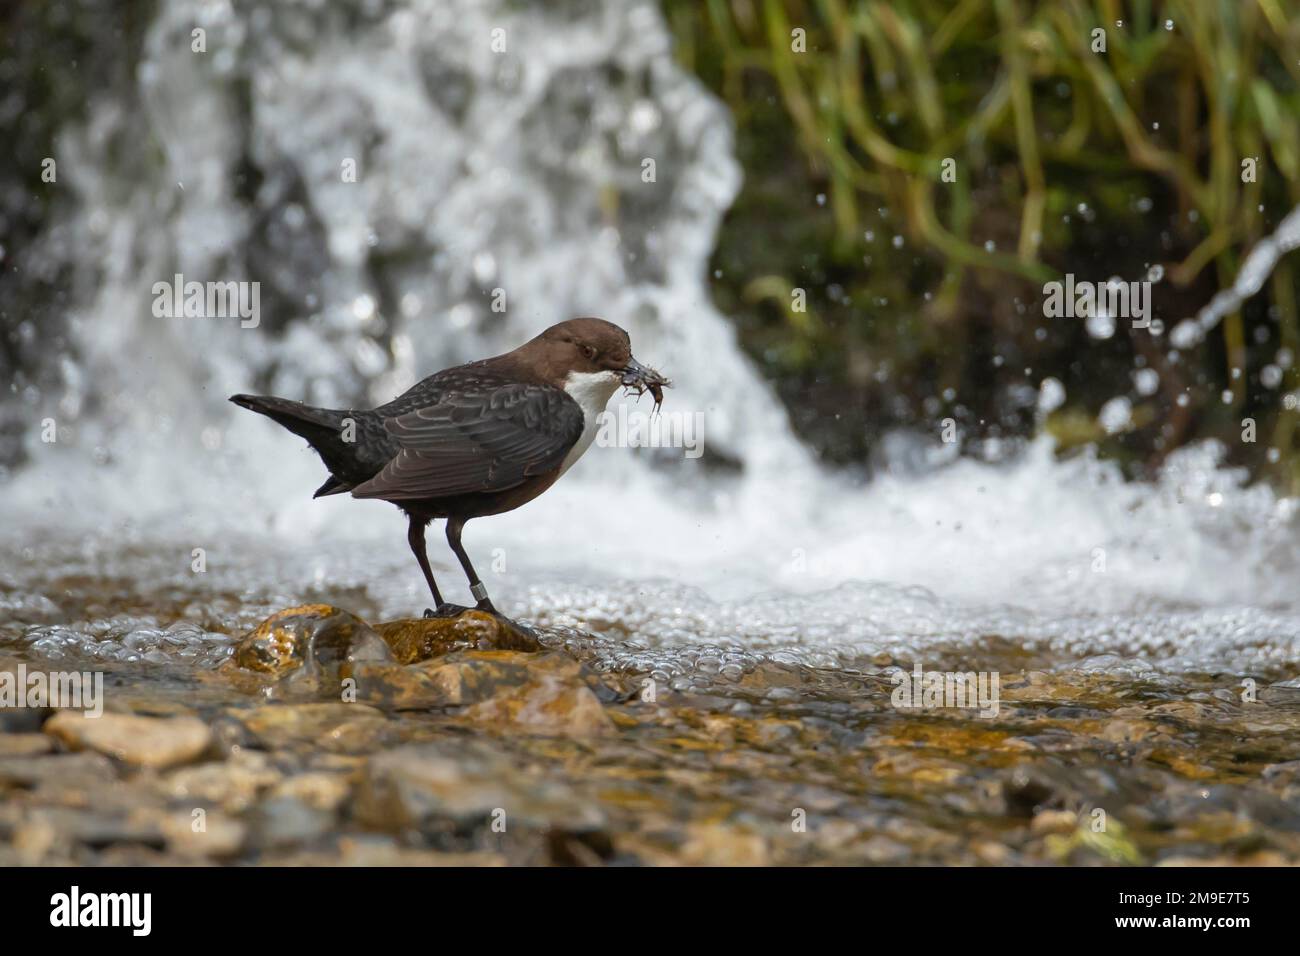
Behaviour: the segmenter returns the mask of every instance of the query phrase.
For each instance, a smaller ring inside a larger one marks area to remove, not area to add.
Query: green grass
[[[835,462],[862,459],[880,428],[903,424],[932,428],[951,415],[972,435],[1024,435],[1041,426],[1056,430],[1063,443],[1095,441],[1140,474],[1186,442],[1216,436],[1232,457],[1300,491],[1295,411],[1284,408],[1281,394],[1300,385],[1294,366],[1275,389],[1260,383],[1260,370],[1298,347],[1295,258],[1284,261],[1266,287],[1196,350],[1174,357],[1167,339],[1121,324],[1113,339],[1094,341],[1079,320],[1043,318],[1042,284],[1071,271],[1081,280],[1141,279],[1151,263],[1166,270],[1155,290],[1156,315],[1169,330],[1230,281],[1245,253],[1300,201],[1300,6],[1292,0],[1178,0],[1122,3],[1103,0],[902,0],[850,3],[839,0],[664,0],[681,58],[733,111],[746,185],[723,229],[715,259],[717,304],[739,320],[743,341],[788,397],[801,399],[804,432]],[[1043,425],[1025,403],[1032,387],[1049,375],[1066,384],[1068,404]],[[1135,401],[1134,428],[1107,438],[1094,424],[1099,405],[1120,393]],[[1159,372],[1160,389],[1148,397],[1134,391],[1132,375],[1139,365]],[[1246,416],[1259,423],[1255,445],[1240,440]],[[1242,159],[1257,159],[1255,182],[1243,182]],[[790,307],[793,289],[806,289],[807,312]],[[1105,53],[1092,50],[1097,28],[1105,29]],[[940,177],[946,159],[957,173],[955,183]],[[795,30],[804,30],[805,48],[795,49]]]

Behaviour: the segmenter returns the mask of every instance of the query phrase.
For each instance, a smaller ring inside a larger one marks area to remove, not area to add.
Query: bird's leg
[[[453,517],[448,519],[446,529],[447,540],[451,548],[456,555],[469,581],[471,593],[477,599],[476,608],[494,614],[498,613],[489,598],[485,587],[479,579],[461,542],[461,533],[466,519]]]
[[[425,520],[410,516],[408,530],[408,543],[418,562],[433,597],[436,609],[426,609],[423,617],[445,616],[456,613],[456,609],[444,602],[436,585],[427,556],[425,540]]]

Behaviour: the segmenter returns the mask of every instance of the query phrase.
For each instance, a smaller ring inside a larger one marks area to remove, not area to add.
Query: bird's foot
[[[521,633],[530,638],[537,639],[537,633],[533,628],[507,616],[498,610],[488,598],[482,598],[476,605],[477,610],[491,615],[507,627]]]
[[[450,618],[458,616],[471,609],[464,606],[444,602],[435,609],[426,608],[422,616],[427,619],[432,618]]]

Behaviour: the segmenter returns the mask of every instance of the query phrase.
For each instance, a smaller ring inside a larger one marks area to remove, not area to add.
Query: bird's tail
[[[290,431],[304,438],[320,456],[331,473],[330,477],[315,493],[315,497],[343,492],[354,484],[345,477],[355,468],[354,456],[341,436],[341,428],[348,412],[318,408],[278,397],[238,394],[230,397],[231,402],[270,418]]]

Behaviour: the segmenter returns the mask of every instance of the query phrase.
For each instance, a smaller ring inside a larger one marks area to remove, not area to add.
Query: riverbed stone
[[[762,835],[740,827],[709,823],[696,823],[687,828],[687,838],[680,849],[682,862],[687,865],[702,866],[761,866],[770,862],[768,844]]]
[[[45,784],[69,790],[99,786],[116,779],[117,773],[111,761],[101,754],[88,752],[51,754],[25,757],[8,757],[0,760],[0,793],[7,786],[34,788]]]
[[[463,716],[470,721],[531,734],[576,737],[616,736],[616,727],[591,689],[580,677],[581,664],[556,652],[537,659],[530,668],[528,680],[522,684],[500,688],[485,699],[467,708]]]
[[[232,814],[239,814],[254,805],[260,795],[281,781],[284,776],[272,766],[266,754],[254,751],[241,751],[226,760],[181,768],[173,771],[163,779],[160,790],[169,800],[191,804],[193,808],[220,809]]]
[[[398,728],[389,722],[382,712],[362,703],[319,702],[298,704],[278,703],[231,711],[247,728],[260,745],[270,748],[314,747],[334,753],[361,753],[372,752],[392,742],[398,734]]]
[[[247,826],[242,822],[218,811],[206,812],[199,818],[191,811],[174,811],[163,815],[160,822],[160,829],[169,852],[191,859],[211,858],[224,859],[237,856],[243,848],[247,837]]]
[[[50,752],[53,748],[54,744],[50,737],[40,733],[13,733],[9,734],[0,734],[0,757],[19,756],[32,756]]]
[[[465,712],[465,717],[475,723],[492,724],[505,728],[543,736],[557,735],[576,738],[614,736],[618,731],[589,687],[582,685],[563,685],[545,678],[510,693],[473,706]]]
[[[351,794],[353,782],[348,775],[332,772],[308,771],[285,778],[272,790],[272,797],[297,800],[310,807],[325,811],[334,811],[340,808]]]
[[[250,816],[253,838],[259,847],[271,850],[282,850],[313,842],[331,831],[337,818],[333,810],[310,805],[305,801],[289,796],[274,796],[259,803]]]
[[[61,740],[73,749],[97,751],[137,767],[164,768],[194,761],[213,743],[211,733],[205,721],[191,717],[154,718],[124,714],[106,713],[97,718],[87,718],[77,711],[61,710],[45,723],[45,732]]]
[[[541,829],[557,826],[571,832],[586,832],[599,829],[606,823],[601,809],[562,781],[534,775],[521,770],[510,755],[484,741],[446,740],[435,743],[409,744],[374,756],[367,762],[353,809],[358,819],[379,830],[398,830],[419,827],[438,820],[488,827],[492,822]]]
[[[468,610],[454,617],[401,619],[376,625],[375,629],[391,649],[394,657],[399,663],[408,664],[466,650],[536,652],[541,650],[541,645],[531,633],[503,617],[476,610]]]
[[[233,660],[239,667],[275,678],[282,678],[296,671],[303,671],[302,677],[325,680],[336,679],[341,665],[363,661],[391,660],[387,644],[365,621],[342,609],[322,604],[294,606],[277,612],[241,638],[235,649]]]
[[[557,669],[556,655],[539,656],[522,652],[504,650],[472,651],[455,652],[404,666],[373,664],[358,665],[352,672],[357,681],[358,694],[363,701],[398,710],[456,706],[471,704],[528,684],[538,672]],[[580,668],[577,662],[565,657],[570,664],[562,666],[568,676],[576,676]]]

